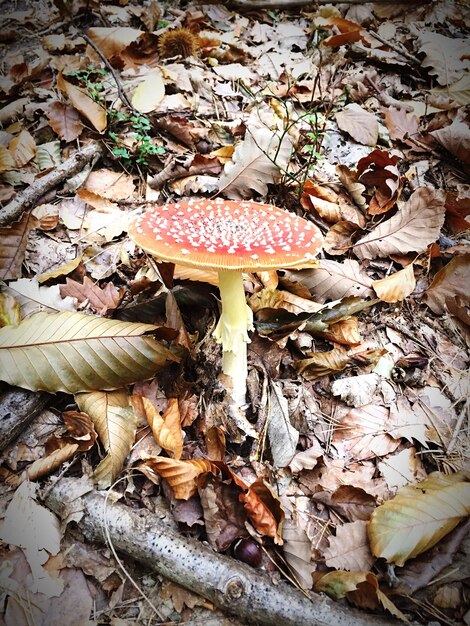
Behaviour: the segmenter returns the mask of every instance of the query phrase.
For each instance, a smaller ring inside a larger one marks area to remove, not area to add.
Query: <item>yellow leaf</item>
[[[470,514],[470,483],[461,481],[458,477],[447,476],[439,472],[434,472],[424,481],[407,486],[399,490],[395,497],[374,510],[368,528],[371,550],[375,556],[385,558],[388,562],[403,566],[408,559],[413,558],[432,547],[456,527],[463,518]]]
[[[30,133],[26,130],[22,130],[17,137],[11,140],[9,147],[9,151],[12,156],[15,167],[22,167],[28,163],[33,158],[36,153],[36,142]]]
[[[220,473],[217,467],[210,461],[202,459],[196,460],[177,460],[159,456],[147,459],[145,465],[165,479],[166,479],[173,491],[175,498],[187,500],[197,492],[197,487],[196,478],[201,474],[205,472],[210,472],[214,474]]]
[[[136,109],[142,113],[148,113],[154,111],[165,95],[165,87],[161,70],[156,68],[149,72],[143,83],[142,81],[135,90],[132,97],[132,104]]]
[[[38,313],[21,322],[17,327],[10,326],[0,329],[0,376],[3,381],[35,391],[42,390],[53,392],[61,391],[72,393],[102,389],[115,389],[139,380],[149,378],[169,360],[176,361],[176,357],[156,340],[142,334],[156,330],[157,326],[108,319],[69,311],[52,314]]]
[[[0,293],[0,327],[11,325],[16,325],[20,323],[21,319],[21,309],[20,304],[16,301],[14,297],[6,293]]]
[[[0,145],[0,173],[14,168],[14,163],[13,158],[9,150],[5,147]]]
[[[110,392],[98,391],[90,393],[80,393],[75,395],[75,399],[81,411],[89,415],[106,451],[107,455],[99,464],[95,471],[94,477],[100,488],[106,488],[114,482],[122,468],[125,459],[129,453],[134,442],[137,425],[137,420],[133,410],[130,406],[127,391],[123,390],[117,390]]]
[[[40,275],[38,278],[38,282],[41,284],[51,279],[66,276],[75,270],[79,266],[82,261],[83,257],[83,252],[75,258],[55,269]]]
[[[101,133],[107,128],[107,115],[105,109],[91,98],[86,91],[72,84],[66,80],[60,71],[57,78],[57,85],[61,92],[68,97],[73,105],[85,118],[89,120],[96,130]]]
[[[413,269],[413,263],[410,263],[407,267],[385,278],[373,282],[372,285],[378,297],[382,300],[386,302],[392,303],[404,300],[407,297],[413,292],[416,286],[416,281]]]

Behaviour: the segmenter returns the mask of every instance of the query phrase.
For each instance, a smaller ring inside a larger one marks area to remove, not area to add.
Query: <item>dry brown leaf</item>
[[[237,200],[251,198],[253,190],[263,196],[267,193],[269,183],[275,183],[281,178],[281,172],[285,170],[291,157],[292,141],[287,133],[283,135],[281,139],[269,129],[265,127],[247,129],[245,138],[234,150],[232,161],[225,164],[224,171],[219,179],[219,193],[224,195],[228,198]]]
[[[224,459],[226,447],[226,440],[224,432],[222,429],[216,426],[212,426],[205,434],[206,449],[208,458],[213,461],[221,461]]]
[[[78,450],[79,445],[75,443],[65,443],[62,447],[58,448],[46,456],[38,459],[28,466],[20,478],[21,481],[25,480],[34,481],[50,474],[57,469],[64,463],[73,457]]]
[[[412,262],[407,267],[384,278],[373,282],[372,286],[379,298],[386,302],[392,303],[402,301],[412,294],[416,286],[416,281]]]
[[[439,33],[428,30],[420,30],[419,37],[421,45],[419,51],[425,54],[422,63],[424,67],[430,67],[429,73],[436,76],[437,81],[440,85],[445,86],[451,85],[461,78],[464,74],[466,67],[468,71],[468,55],[466,61],[462,61],[468,53],[468,41],[465,39],[447,37]]]
[[[337,569],[357,572],[366,571],[370,569],[374,563],[375,559],[370,551],[367,530],[367,522],[362,520],[357,520],[336,527],[336,536],[329,536],[329,547],[322,551],[326,565]]]
[[[261,479],[257,479],[254,483],[252,483],[246,492],[240,495],[240,501],[244,503],[245,508],[253,525],[260,534],[271,537],[276,545],[283,545],[283,540],[281,534],[282,525],[284,518],[284,513],[280,502],[278,498],[267,483]]]
[[[366,405],[351,410],[343,417],[333,433],[332,442],[338,453],[340,458],[362,460],[384,456],[397,449],[400,442],[395,440],[386,433],[386,426],[389,415],[389,409],[379,405]]]
[[[367,202],[363,194],[366,190],[365,186],[357,180],[357,172],[349,168],[345,165],[336,165],[336,171],[341,182],[348,192],[359,209],[363,211],[366,210]]]
[[[48,105],[47,110],[48,122],[52,129],[56,132],[58,136],[66,142],[71,142],[78,138],[83,130],[83,126],[80,120],[79,115],[76,109],[65,104],[59,101],[54,101]]]
[[[357,142],[368,146],[375,146],[377,143],[379,126],[375,115],[366,111],[356,103],[350,103],[341,110],[336,113],[336,121],[340,129],[346,132]]]
[[[9,226],[0,228],[0,279],[7,280],[17,278],[21,276],[21,269],[30,232],[33,229],[37,227],[37,220],[26,212],[19,221],[15,222]]]
[[[364,489],[349,485],[342,484],[332,493],[328,491],[322,491],[318,492],[313,495],[314,500],[320,502],[333,509],[348,521],[352,522],[358,520],[368,521],[372,512],[376,506],[376,501],[375,497],[365,491]]]
[[[419,148],[417,144],[420,135],[419,130],[419,119],[414,115],[407,113],[405,109],[398,109],[391,107],[384,110],[385,124],[389,132],[391,139],[399,141],[415,149]],[[426,150],[425,147],[420,150]]]
[[[320,333],[319,334],[330,341],[344,345],[351,346],[358,346],[361,342],[361,338],[359,332],[359,322],[357,317],[352,317],[340,321],[330,325],[328,331]]]
[[[297,453],[290,462],[289,467],[294,474],[298,473],[305,469],[310,470],[316,466],[319,458],[325,453],[317,439],[314,439],[311,447],[304,451]]]
[[[36,142],[30,133],[26,130],[22,130],[9,144],[9,151],[13,160],[14,166],[20,168],[27,164],[36,154]]]
[[[35,207],[32,212],[32,215],[37,218],[38,222],[37,228],[41,230],[46,231],[54,230],[57,226],[59,221],[59,211],[57,206],[52,204],[43,204]]]
[[[68,262],[49,272],[47,272],[38,276],[38,283],[41,284],[51,279],[58,278],[64,276],[66,276],[78,268],[83,259],[83,254],[80,254],[75,258]]]
[[[444,192],[425,187],[421,187],[414,192],[407,203],[392,218],[383,222],[368,234],[353,245],[353,251],[359,259],[373,259],[379,257],[383,258],[392,254],[401,254],[411,251],[424,252],[429,244],[437,240],[445,218],[445,197]]]
[[[75,399],[81,411],[89,415],[100,438],[102,444],[106,451],[107,455],[99,464],[95,470],[94,477],[100,488],[109,487],[116,479],[123,466],[124,461],[131,449],[134,442],[137,426],[136,416],[129,404],[129,398],[126,390],[117,390],[109,392],[101,391],[75,394]]]
[[[88,277],[84,276],[83,283],[80,283],[67,277],[65,285],[60,285],[60,293],[62,298],[69,296],[75,299],[81,304],[87,301],[94,310],[102,315],[116,308],[120,303],[124,293],[124,288],[117,288],[110,282],[106,284],[104,288],[102,288]]]
[[[175,498],[180,499],[187,500],[197,492],[197,477],[203,473],[210,472],[216,476],[220,473],[218,467],[208,460],[203,459],[193,460],[180,460],[163,457],[153,457],[146,460],[145,465],[151,470],[159,475],[166,480],[172,489]]]
[[[147,397],[134,395],[130,397],[130,402],[137,414],[142,413],[148,421],[157,444],[175,459],[180,459],[183,451],[183,432],[181,426],[181,419],[177,398],[170,398],[168,402],[168,406],[162,416],[152,402]]]
[[[376,465],[383,476],[389,489],[393,491],[417,480],[422,480],[427,476],[421,460],[415,448],[413,447],[404,449],[397,453],[386,457]]]
[[[327,300],[335,301],[348,296],[355,296],[365,299],[374,295],[371,287],[373,282],[356,260],[347,259],[342,263],[327,259],[321,259],[319,268],[316,268],[296,271],[284,270],[285,275],[291,280],[300,282],[308,288],[317,302],[323,303]]]
[[[348,253],[352,246],[352,236],[357,232],[358,228],[356,224],[348,221],[339,221],[329,229],[325,236],[323,248],[329,255],[344,255]]]
[[[368,214],[380,214],[385,212],[395,205],[401,191],[402,185],[402,179],[397,166],[398,158],[396,155],[391,156],[386,150],[375,149],[365,157],[361,158],[358,162],[357,167],[358,176],[360,180],[368,185],[374,185],[375,191],[368,208]]]
[[[98,212],[106,214],[106,213],[110,214],[118,210],[118,205],[114,202],[96,193],[92,192],[84,188],[82,188],[77,191],[77,196],[82,200],[92,207],[98,210]],[[93,218],[94,214],[87,216]]]
[[[127,46],[137,40],[145,32],[137,29],[126,27],[94,27],[89,29],[87,33],[89,37],[106,57],[109,60],[123,52]]]
[[[106,109],[96,102],[88,95],[87,91],[76,86],[66,80],[61,71],[57,77],[57,86],[60,91],[69,98],[72,104],[94,127],[98,132],[102,133],[107,128],[107,116]]]
[[[135,187],[132,176],[122,171],[115,171],[107,169],[97,169],[89,173],[84,185],[85,189],[93,193],[109,200],[116,201],[128,200],[134,195]]]
[[[303,359],[295,362],[294,366],[297,372],[301,373],[307,380],[314,380],[323,376],[340,372],[346,368],[350,361],[350,357],[343,350],[335,349],[328,352],[320,352],[307,359]]]
[[[305,312],[314,313],[319,311],[323,307],[319,304],[283,290],[264,288],[250,297],[248,303],[255,314],[262,309],[266,308],[279,309],[283,309],[295,314],[299,314]]]
[[[469,303],[470,266],[470,254],[465,254],[460,256],[455,257],[436,274],[431,284],[423,296],[423,300],[431,309],[435,314],[443,314],[445,311],[446,300],[458,296],[462,298],[463,302]]]
[[[456,119],[451,124],[440,129],[429,132],[444,148],[458,159],[467,165],[470,165],[470,128],[466,122]]]
[[[142,113],[149,113],[156,110],[165,95],[165,86],[162,71],[158,68],[152,68],[147,74],[144,79],[133,92],[131,102],[135,109]]]
[[[21,310],[20,305],[15,299],[12,295],[0,291],[0,328],[9,325],[17,325],[21,320]]]
[[[311,180],[307,180],[304,186],[301,201],[302,206],[308,211],[314,210],[325,220],[334,224],[341,221],[347,221],[361,227],[365,226],[365,220],[364,216],[358,208],[354,205],[342,194],[338,194],[331,189],[325,186],[315,184]]]

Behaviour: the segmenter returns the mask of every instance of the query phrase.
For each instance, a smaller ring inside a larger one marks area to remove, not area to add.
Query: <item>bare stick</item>
[[[8,204],[0,210],[0,226],[4,226],[19,219],[24,211],[30,209],[34,204],[38,202],[43,195],[67,179],[82,170],[87,163],[100,154],[102,149],[99,144],[93,142],[87,145],[77,152],[55,169],[44,176],[34,181],[31,185],[21,192]]]
[[[126,106],[135,114],[139,114],[132,104],[124,91],[119,77],[116,71],[99,48],[87,35],[82,33],[82,37],[93,49],[100,58],[112,75],[116,84],[119,98],[123,103]]]
[[[235,614],[241,620],[252,626],[305,626],[305,624],[345,626],[393,626],[396,622],[390,619],[364,613],[343,607],[324,596],[312,593],[311,600],[285,583],[273,585],[268,577],[245,564],[215,552],[196,541],[182,536],[173,530],[156,515],[144,510],[137,511],[119,503],[105,502],[105,493],[92,490],[85,494],[83,480],[67,478],[61,480],[50,489],[45,497],[45,504],[64,519],[68,518],[72,510],[82,514],[79,524],[80,530],[89,541],[105,543],[108,528],[109,538],[117,552],[134,559],[154,571],[204,597],[226,612]]]
[[[44,393],[37,393],[16,387],[14,387],[0,394],[0,450],[2,450],[14,441],[29,424],[45,407],[49,399],[49,395]]]

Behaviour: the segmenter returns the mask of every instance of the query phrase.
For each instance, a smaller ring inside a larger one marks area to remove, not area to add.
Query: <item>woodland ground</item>
[[[78,0],[2,3],[0,99],[0,451],[1,625],[168,624],[374,624],[413,620],[418,623],[469,624],[469,364],[470,62],[468,2],[445,1],[390,3],[267,3],[242,0],[215,4]],[[248,349],[247,407],[242,413],[232,406],[221,371],[221,352],[212,334],[219,315],[217,273],[154,262],[127,235],[128,224],[141,210],[195,196],[256,200],[291,211],[315,223],[325,237],[317,268],[246,273],[244,283],[255,326]]]

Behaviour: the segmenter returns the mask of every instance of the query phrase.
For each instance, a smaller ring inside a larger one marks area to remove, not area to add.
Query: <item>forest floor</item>
[[[468,2],[455,0],[393,3],[266,3],[246,0],[207,4],[146,1],[42,0],[2,4],[0,99],[0,535],[0,624],[53,626],[175,624],[201,626],[276,624],[382,624],[397,623],[470,624],[469,458],[470,264],[470,63]],[[229,379],[221,373],[221,347],[212,335],[221,311],[217,272],[156,261],[128,236],[129,224],[143,211],[193,198],[258,201],[297,214],[317,226],[324,239],[317,263],[304,268],[245,272],[244,285],[254,324],[249,343],[246,407],[232,403]]]

